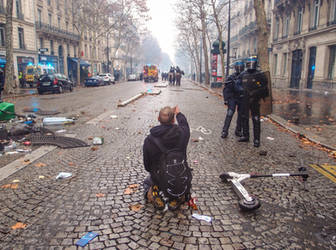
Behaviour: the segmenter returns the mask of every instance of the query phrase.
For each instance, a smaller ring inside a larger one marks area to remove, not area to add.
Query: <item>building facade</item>
[[[34,0],[14,0],[13,13],[13,53],[14,71],[17,76],[19,72],[24,72],[27,65],[30,64],[34,64],[38,61],[38,57],[36,43],[36,38],[34,16],[33,8],[30,7],[34,5]],[[6,51],[5,42],[6,38],[5,31],[5,27],[6,19],[5,21],[6,0],[0,0],[0,58],[3,63],[0,66],[4,67],[5,63]]]
[[[336,89],[336,66],[335,62],[336,54],[336,0],[301,0],[297,1],[279,0],[274,0],[271,40],[272,56],[271,54],[273,86],[281,88],[314,89]]]

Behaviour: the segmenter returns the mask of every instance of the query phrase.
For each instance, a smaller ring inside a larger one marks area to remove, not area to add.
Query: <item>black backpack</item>
[[[191,171],[186,161],[184,152],[178,147],[172,149],[168,149],[163,145],[159,139],[151,135],[150,140],[159,148],[162,153],[160,157],[158,169],[155,173],[151,173],[155,176],[153,176],[159,184],[159,188],[164,194],[167,198],[174,199],[178,199],[184,195],[187,200],[190,194],[191,182],[192,178]]]

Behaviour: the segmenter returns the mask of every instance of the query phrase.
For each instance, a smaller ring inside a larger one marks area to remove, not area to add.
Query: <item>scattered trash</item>
[[[72,162],[69,162],[68,164],[69,166],[73,166],[76,165]]]
[[[192,213],[192,217],[193,217],[199,220],[203,220],[210,223],[212,220],[212,218],[208,216],[198,214],[194,213],[193,215]]]
[[[2,185],[1,188],[6,189],[17,189],[18,188],[18,184],[4,184],[6,185]]]
[[[25,146],[30,146],[31,144],[31,142],[29,141],[24,141],[23,144]]]
[[[19,183],[21,181],[17,179],[16,179],[11,182],[13,183]]]
[[[143,207],[144,206],[140,204],[136,204],[134,205],[130,205],[129,208],[131,210],[135,212],[136,212],[140,211]]]
[[[40,163],[37,163],[33,166],[38,167],[43,167],[47,166],[47,164],[39,162]]]
[[[72,173],[62,172],[60,172],[56,177],[56,179],[63,179],[68,178],[72,176]]]
[[[198,138],[199,141],[203,141],[205,139],[201,137]]]
[[[73,119],[69,119],[65,117],[46,117],[48,118],[44,118],[43,121],[42,120],[44,126],[52,125],[56,125],[73,124],[74,122],[74,120]]]
[[[128,194],[127,195],[134,193],[138,190],[139,186],[139,184],[134,184],[130,185],[125,189],[124,194]]]
[[[55,132],[58,133],[63,133],[67,131],[68,130],[62,129]]]
[[[193,161],[194,164],[198,164],[198,161],[196,160]]]
[[[199,142],[199,140],[197,139],[192,139],[192,142]]]
[[[196,200],[196,199],[191,197],[189,201],[188,200],[188,205],[191,209],[196,210],[198,210],[198,208],[195,202]]]
[[[12,150],[16,149],[17,146],[15,142],[11,142],[10,144],[4,147],[4,151],[7,152],[11,151]]]
[[[92,148],[91,146],[91,151],[95,151],[99,149],[98,148],[97,146],[93,146]]]
[[[83,247],[87,244],[93,239],[97,236],[98,236],[98,233],[93,232],[89,232],[85,235],[79,240],[75,243],[77,245]]]
[[[203,127],[204,126],[200,126],[195,130],[202,133],[206,135],[212,134],[212,131]]]
[[[267,139],[273,141],[275,139],[272,137],[267,137]]]
[[[113,119],[117,119],[119,117],[116,115],[111,115],[110,117]]]
[[[12,151],[10,152],[6,152],[5,155],[10,155],[16,154],[20,153],[16,151]]]
[[[105,197],[105,194],[101,193],[97,193],[96,196],[96,197],[100,198],[101,197]]]
[[[17,149],[16,151],[19,153],[31,153],[31,149]]]
[[[152,89],[148,89],[147,92],[148,93],[152,93]]]
[[[17,222],[16,224],[11,227],[11,229],[15,230],[18,229],[22,229],[26,228],[27,224],[21,223],[22,222]]]
[[[116,127],[115,130],[119,130],[121,128]]]
[[[93,145],[102,145],[104,142],[104,138],[100,137],[94,137],[93,140]]]
[[[263,150],[259,152],[259,155],[262,156],[266,156],[267,155],[267,151]]]
[[[39,179],[44,179],[46,177],[41,175],[40,174]]]

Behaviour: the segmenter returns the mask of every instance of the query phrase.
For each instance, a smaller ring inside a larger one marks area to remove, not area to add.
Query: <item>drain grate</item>
[[[52,145],[57,146],[61,148],[71,148],[84,147],[88,147],[89,145],[85,142],[81,140],[74,138],[61,136],[45,135],[32,135],[28,137],[33,145]]]

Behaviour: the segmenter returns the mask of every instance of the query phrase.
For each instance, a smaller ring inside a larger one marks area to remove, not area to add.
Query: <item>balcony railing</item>
[[[239,32],[239,35],[244,35],[254,31],[256,27],[256,22],[252,22],[242,28]]]
[[[330,26],[336,24],[336,19],[334,20],[332,20],[327,22],[327,26]]]
[[[298,30],[294,32],[294,36],[301,34],[301,30]]]
[[[18,12],[17,14],[17,18],[21,20],[24,20],[24,14],[22,12]]]
[[[37,21],[36,23],[36,27],[37,31],[40,31],[56,35],[72,40],[78,41],[80,40],[80,36],[74,33],[66,31],[57,27],[47,24]]]
[[[309,26],[309,31],[312,31],[317,29],[317,26],[315,25],[310,27]]]
[[[0,6],[0,14],[5,14],[6,13],[5,10],[4,6]]]

